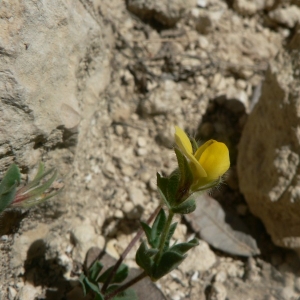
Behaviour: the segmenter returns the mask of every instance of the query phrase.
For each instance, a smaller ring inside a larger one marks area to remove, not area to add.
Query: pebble
[[[136,205],[140,205],[143,206],[146,200],[144,194],[141,189],[138,188],[133,186],[128,189],[128,195],[131,202],[136,206]]]
[[[227,295],[227,291],[224,285],[220,282],[215,282],[212,286],[208,299],[211,300],[226,300]]]
[[[219,271],[215,276],[215,282],[219,282],[224,283],[226,281],[227,277],[227,275],[225,271],[223,270]]]
[[[143,148],[147,145],[147,142],[145,138],[143,137],[138,137],[137,142],[138,147]]]
[[[17,293],[17,292],[14,288],[10,286],[9,288],[8,286],[8,296],[9,300],[14,300]]]
[[[149,151],[145,148],[138,148],[136,152],[138,156],[145,156],[148,152]]]
[[[211,250],[206,242],[200,240],[198,246],[189,251],[189,253],[187,257],[179,267],[179,269],[186,273],[194,272],[196,271],[203,272],[208,270],[214,265],[216,261],[216,257],[213,251]]]
[[[37,287],[37,288],[29,284],[26,284],[19,292],[15,298],[15,300],[30,300],[35,299],[35,298],[40,292],[40,288]]]

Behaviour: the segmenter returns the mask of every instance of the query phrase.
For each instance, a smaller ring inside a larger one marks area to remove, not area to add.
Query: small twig
[[[133,247],[138,240],[139,240],[142,235],[144,231],[140,228],[135,236],[121,255],[110,274],[110,276],[108,277],[101,290],[102,293],[106,293],[105,292],[111,281],[115,275],[119,267],[127,255]],[[161,205],[159,205],[152,214],[146,222],[149,225],[156,216],[160,210],[161,209]]]

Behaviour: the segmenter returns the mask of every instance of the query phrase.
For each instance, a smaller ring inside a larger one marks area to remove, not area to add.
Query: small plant
[[[186,257],[189,250],[199,244],[196,238],[184,243],[177,243],[171,244],[171,239],[176,229],[177,223],[171,223],[175,214],[187,214],[193,212],[196,208],[196,203],[195,199],[198,194],[208,190],[216,186],[221,182],[221,178],[225,172],[229,169],[230,164],[228,147],[224,144],[211,139],[199,147],[195,140],[190,140],[184,131],[176,126],[175,131],[175,140],[178,148],[174,148],[178,164],[178,168],[173,171],[170,175],[165,177],[158,173],[157,176],[157,187],[162,200],[161,204],[153,213],[147,222],[141,222],[141,228],[128,246],[115,265],[102,272],[103,266],[99,261],[95,262],[90,269],[87,274],[81,274],[80,279],[83,288],[84,294],[93,293],[95,300],[107,300],[112,299],[116,300],[137,299],[134,291],[128,288],[148,275],[152,281],[156,281],[170,272],[180,264]],[[127,277],[129,268],[122,263],[124,259],[135,243],[139,240],[144,232],[147,239],[141,242],[136,254],[136,263],[140,266],[143,271],[135,278],[123,284],[121,284]],[[154,218],[152,226],[150,225]]]
[[[23,187],[19,187],[21,180],[21,175],[19,169],[16,164],[12,164],[7,171],[4,176],[0,184],[0,213],[2,213],[5,209],[14,207],[29,208],[35,205],[39,204],[56,195],[60,191],[52,192],[47,192],[55,180],[57,175],[56,169],[51,169],[45,172],[43,163],[40,163],[37,174],[33,180]],[[47,176],[51,176],[48,180],[44,180]]]

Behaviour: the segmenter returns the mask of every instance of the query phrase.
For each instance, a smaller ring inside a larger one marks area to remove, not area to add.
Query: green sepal
[[[176,244],[171,247],[170,247],[169,251],[179,253],[179,254],[183,255],[192,248],[198,245],[199,245],[199,240],[195,238],[185,243]]]
[[[193,153],[194,153],[198,150],[199,146],[196,140],[194,139],[196,138],[191,137],[193,138],[190,138],[191,143],[192,145]]]
[[[90,268],[88,272],[88,276],[89,280],[91,280],[93,282],[97,282],[97,279],[100,273],[103,268],[103,266],[101,262],[97,260],[93,264]]]
[[[179,149],[175,148],[175,152],[177,159],[179,168],[180,176],[180,181],[177,196],[177,201],[179,201],[188,193],[190,188],[193,183],[194,177],[193,179],[193,174],[191,170],[190,165],[187,160],[186,158]]]
[[[140,246],[136,253],[136,262],[147,274],[147,275],[151,277],[153,265],[154,263],[152,257],[151,259],[152,253],[153,252],[149,251],[149,250],[144,240],[140,245]]]
[[[91,289],[95,294],[95,298],[93,299],[100,300],[104,300],[104,298],[100,291],[100,290],[98,285],[93,283],[82,273],[79,278],[79,282],[81,283],[83,290],[84,296],[86,296],[89,292]]]
[[[163,253],[163,254],[158,265],[156,265],[155,271],[152,277],[152,279],[157,280],[164,276],[170,272],[178,266],[186,257],[186,255],[182,255],[179,253],[171,251],[167,251]]]
[[[175,223],[171,224],[166,238],[164,248],[163,248],[165,252],[169,247],[170,241],[176,229],[178,223],[176,221]]]
[[[127,278],[129,272],[128,267],[127,265],[123,264],[121,264],[116,273],[114,277],[112,278],[111,283],[119,283],[123,281]],[[115,266],[113,266],[109,268],[98,278],[97,282],[101,282],[102,283],[106,282],[107,279],[112,271],[114,267]]]
[[[171,209],[173,213],[182,214],[188,214],[194,211],[195,211],[196,207],[196,203],[194,199],[195,198],[188,198],[188,199],[177,206],[172,207]]]

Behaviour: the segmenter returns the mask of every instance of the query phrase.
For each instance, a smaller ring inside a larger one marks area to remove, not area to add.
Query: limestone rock
[[[109,80],[108,53],[107,49],[110,44],[106,28],[90,16],[81,2],[65,1],[22,2],[5,0],[1,2],[0,15],[1,24],[0,29],[0,92],[1,96],[0,109],[0,146],[2,153],[0,160],[0,170],[4,169],[15,159],[20,166],[26,169],[31,167],[37,163],[47,148],[52,150],[63,145],[67,147],[65,138],[67,133],[73,135],[81,119],[79,102],[86,101],[90,103],[94,102],[100,91],[105,87]]]
[[[174,26],[180,19],[188,9],[196,6],[197,2],[194,0],[187,0],[189,1],[181,0],[164,0],[160,1],[144,0],[130,0],[127,2],[128,10],[137,15],[143,19],[149,20],[153,20],[162,24],[166,26]]]
[[[243,192],[252,212],[263,221],[275,244],[286,247],[300,250],[300,227],[299,223],[300,213],[300,169],[299,165],[300,141],[300,90],[299,67],[299,52],[295,51],[288,53],[281,53],[273,63],[272,61],[262,88],[261,98],[254,108],[246,124],[239,146],[238,173],[241,191]]]
[[[150,94],[149,98],[145,99],[141,104],[141,108],[142,112],[146,115],[150,115],[167,114],[171,112],[174,113],[174,109],[180,106],[181,100],[179,93],[176,89],[176,85],[173,81],[169,80],[165,80],[161,85],[161,86],[156,89]]]
[[[198,246],[193,249],[179,267],[179,269],[186,273],[193,272],[197,271],[204,272],[208,270],[214,265],[216,261],[216,257],[213,251],[211,250],[206,242],[200,240]]]
[[[279,8],[270,12],[269,15],[270,18],[278,23],[279,23],[290,28],[293,28],[296,24],[300,22],[300,8],[294,5],[292,5],[285,8]]]

